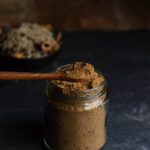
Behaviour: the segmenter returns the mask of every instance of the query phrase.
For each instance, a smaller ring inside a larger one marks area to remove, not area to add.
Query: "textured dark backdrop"
[[[63,47],[61,53],[54,62],[43,68],[35,71],[40,72],[45,72],[50,71],[58,66],[76,61],[78,60],[87,61],[95,65],[97,68],[102,70],[108,79],[110,92],[110,101],[108,125],[108,140],[104,150],[150,150],[150,103],[149,99],[150,83],[150,43],[149,45],[150,37],[150,32],[148,31],[113,32],[99,31],[89,31],[87,32],[63,32]],[[0,81],[0,150],[44,150],[42,135],[44,99],[44,93],[45,81]],[[1,69],[4,64],[0,64]]]

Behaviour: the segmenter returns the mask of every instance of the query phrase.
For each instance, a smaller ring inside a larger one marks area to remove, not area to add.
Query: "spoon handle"
[[[72,82],[83,82],[88,80],[86,79],[80,79],[70,78],[65,76],[61,73],[35,73],[19,72],[14,72],[0,71],[0,80],[29,80],[33,79],[31,80],[36,79],[34,80],[39,79],[43,79],[56,80],[60,80]]]

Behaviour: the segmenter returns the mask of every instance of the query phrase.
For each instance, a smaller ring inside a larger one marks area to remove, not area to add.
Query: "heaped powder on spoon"
[[[104,78],[102,74],[96,72],[93,65],[89,64],[90,63],[80,62],[76,62],[72,64],[64,69],[59,70],[59,69],[55,71],[58,72],[63,72],[65,76],[73,78],[86,78],[90,79],[89,81],[85,82],[70,82],[57,80],[53,81],[52,82],[57,86],[64,89],[77,90],[85,90],[90,89],[96,87],[101,84],[104,80]]]

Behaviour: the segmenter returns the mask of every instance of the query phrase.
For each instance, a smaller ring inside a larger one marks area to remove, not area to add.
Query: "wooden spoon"
[[[18,72],[10,72],[0,71],[0,80],[23,80],[38,79],[44,79],[55,80],[59,80],[73,82],[85,82],[89,80],[87,79],[79,79],[67,77],[62,73],[34,73]]]

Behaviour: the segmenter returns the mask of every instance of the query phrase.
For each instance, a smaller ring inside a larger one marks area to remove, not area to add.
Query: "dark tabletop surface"
[[[150,92],[150,32],[145,30],[145,31],[112,32],[104,31],[71,32],[63,32],[63,47],[60,54],[54,62],[44,67],[33,71],[40,72],[45,72],[50,71],[58,66],[76,61],[86,61],[93,64],[105,74],[109,82],[110,102],[108,121],[108,139],[106,144],[104,150],[150,150],[150,98],[149,100]],[[43,119],[44,101],[45,97],[44,93],[45,81],[0,81],[0,150],[45,150],[43,143]],[[4,64],[0,64],[1,71]]]

